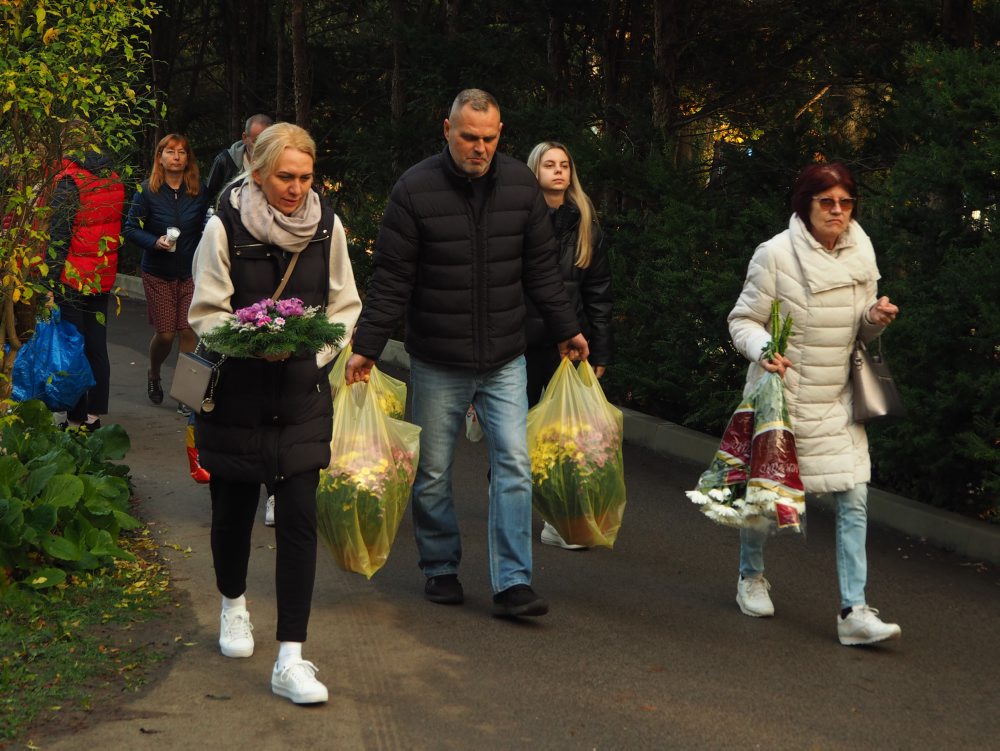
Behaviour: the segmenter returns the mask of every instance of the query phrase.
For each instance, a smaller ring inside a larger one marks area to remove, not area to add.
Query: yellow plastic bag
[[[317,517],[319,534],[342,569],[363,574],[370,579],[386,562],[411,492],[419,454],[419,427],[384,415],[376,399],[376,391],[363,381],[339,388],[335,401],[330,465],[321,472],[317,496]]]
[[[369,379],[369,385],[376,394],[376,401],[384,413],[390,417],[400,420],[404,419],[405,411],[407,387],[405,382],[388,375],[373,367]],[[335,400],[340,387],[345,385],[346,364],[352,353],[351,345],[347,344],[336,359],[329,375],[329,381],[331,385],[331,397]]]
[[[563,359],[538,403],[528,412],[527,433],[532,467],[533,505],[545,521],[553,525],[567,543],[612,548],[621,525],[626,499],[622,454],[623,414],[608,402],[590,365],[583,361],[577,370],[568,359]]]

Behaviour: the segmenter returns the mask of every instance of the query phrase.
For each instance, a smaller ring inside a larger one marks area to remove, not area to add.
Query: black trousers
[[[315,578],[317,547],[316,496],[319,476],[318,469],[278,481],[274,487],[275,513],[277,622],[277,641],[305,642]],[[258,506],[260,483],[222,480],[213,472],[210,482],[212,505],[211,546],[218,590],[226,597],[235,598],[245,593],[253,527]]]
[[[544,389],[554,374],[560,363],[560,357],[557,345],[552,344],[542,347],[529,347],[525,352],[528,404],[530,408],[538,403]]]
[[[89,389],[67,413],[67,419],[74,422],[85,422],[88,414],[103,415],[108,414],[110,386],[110,362],[107,347],[107,318],[109,293],[102,293],[91,295],[83,295],[75,294],[70,297],[59,296],[58,302],[62,319],[71,323],[77,328],[84,340],[85,353],[94,375],[95,385]]]

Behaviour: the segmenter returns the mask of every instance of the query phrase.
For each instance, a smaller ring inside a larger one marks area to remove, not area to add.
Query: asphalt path
[[[184,451],[184,421],[170,400],[152,407],[145,395],[146,349],[150,335],[142,303],[126,302],[121,315],[108,321],[113,372],[110,421],[120,422],[131,436],[130,464],[141,511],[169,560],[178,606],[155,641],[170,647],[169,667],[139,693],[122,696],[114,716],[45,742],[45,749],[521,749],[1000,749],[1000,569],[943,552],[889,530],[872,528],[869,535],[869,601],[902,627],[902,639],[879,647],[843,648],[835,636],[838,601],[831,514],[810,510],[806,536],[780,536],[769,543],[766,560],[777,616],[767,619],[746,618],[735,605],[738,534],[708,522],[684,497],[703,468],[625,444],[628,506],[615,550],[565,551],[536,543],[541,521],[535,517],[535,586],[552,604],[549,616],[520,622],[493,618],[486,555],[486,447],[461,440],[453,475],[465,549],[460,574],[467,595],[464,606],[440,606],[425,601],[409,517],[405,518],[386,566],[371,579],[341,571],[321,546],[306,657],[316,663],[331,695],[328,704],[301,708],[271,694],[269,680],[275,654],[274,532],[260,524],[255,527],[248,597],[257,646],[250,659],[226,659],[217,648],[219,605],[209,549],[209,490],[189,479]]]

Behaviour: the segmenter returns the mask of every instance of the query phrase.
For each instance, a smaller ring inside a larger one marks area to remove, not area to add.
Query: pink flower
[[[258,316],[255,323],[258,328],[263,327],[270,323],[272,319],[266,315]]]
[[[301,316],[305,313],[305,308],[301,299],[295,298],[286,298],[278,301],[275,306],[279,315],[286,317],[292,317]]]

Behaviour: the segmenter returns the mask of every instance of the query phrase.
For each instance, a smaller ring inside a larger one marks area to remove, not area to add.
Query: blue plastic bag
[[[14,365],[12,375],[13,385],[11,398],[17,402],[40,398],[51,411],[64,411],[73,407],[84,393],[96,383],[85,353],[83,337],[73,324],[62,321],[58,308],[54,308],[49,321],[37,320],[33,337],[19,349]]]

